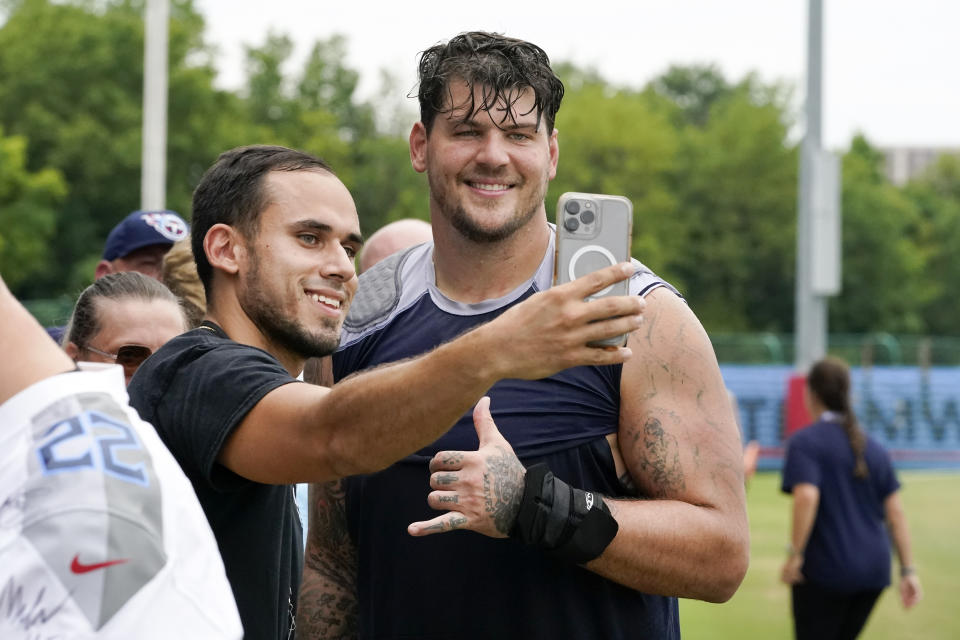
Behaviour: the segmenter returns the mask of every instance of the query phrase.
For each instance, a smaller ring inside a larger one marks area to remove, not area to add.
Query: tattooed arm
[[[642,500],[605,499],[620,528],[615,538],[599,557],[585,564],[587,569],[642,592],[724,602],[732,596],[744,576],[748,560],[748,534],[739,433],[711,345],[697,318],[677,296],[662,288],[648,295],[645,326],[632,334],[630,340],[635,356],[624,365],[621,380],[621,409],[618,439],[624,464]],[[478,404],[474,417],[481,445],[477,452],[440,452],[431,462],[431,507],[450,511],[429,521],[410,524],[409,531],[415,536],[463,528],[503,538],[516,518],[523,487],[523,470],[506,441],[501,437],[484,405]]]
[[[303,575],[299,596],[296,626],[297,637],[303,640],[348,640],[358,637],[358,598],[356,584],[357,552],[348,534],[346,512],[345,480],[311,484],[309,491],[308,537],[305,552]],[[330,387],[334,381],[331,357],[313,358],[307,361],[304,371],[304,381]]]
[[[607,500],[619,524],[619,534],[600,557],[585,565],[589,569],[641,591],[721,602],[731,598],[742,580],[748,564],[749,538],[744,491],[741,445],[732,410],[709,339],[691,310],[676,296],[663,288],[649,294],[645,326],[631,335],[630,342],[637,357],[624,365],[621,382],[620,451],[640,495],[651,499],[639,501]]]
[[[358,605],[356,585],[357,555],[347,530],[344,480],[331,482],[311,485],[309,497],[309,527],[302,582],[299,596],[297,619],[297,637],[309,640],[356,639],[358,631]]]

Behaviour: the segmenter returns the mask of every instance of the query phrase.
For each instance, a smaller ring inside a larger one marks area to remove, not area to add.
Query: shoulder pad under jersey
[[[344,323],[344,328],[352,331],[356,331],[386,318],[396,307],[400,299],[402,270],[405,262],[415,246],[392,255],[376,264],[360,276],[358,290]]]

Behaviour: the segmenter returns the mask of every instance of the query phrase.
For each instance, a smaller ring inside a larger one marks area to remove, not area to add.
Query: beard
[[[478,214],[471,216],[466,210],[461,199],[457,198],[455,194],[448,191],[440,179],[434,180],[433,174],[428,172],[428,181],[431,193],[436,202],[441,213],[459,233],[472,242],[480,244],[492,244],[506,239],[528,224],[543,204],[546,193],[547,179],[542,180],[540,185],[529,193],[527,197],[519,202],[513,216],[498,227],[492,228],[481,226],[482,205],[478,206]],[[523,181],[513,188],[522,190],[527,182]],[[498,206],[494,202],[490,208]]]
[[[281,310],[285,305],[267,292],[271,289],[263,284],[259,261],[255,253],[251,252],[251,268],[244,287],[239,296],[239,303],[242,309],[262,334],[271,342],[286,350],[304,357],[322,357],[332,354],[339,345],[341,320],[323,319],[324,328],[318,331],[311,332],[294,318],[285,316]]]

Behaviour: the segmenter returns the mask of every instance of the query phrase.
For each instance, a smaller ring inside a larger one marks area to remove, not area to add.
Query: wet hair
[[[866,436],[860,427],[858,421],[851,405],[850,388],[850,375],[848,365],[839,359],[828,357],[817,362],[813,365],[807,377],[807,383],[810,390],[828,411],[840,414],[843,418],[842,425],[849,441],[855,460],[853,475],[857,478],[868,478],[869,472],[865,458]]]
[[[213,165],[205,172],[193,194],[192,213],[192,248],[199,276],[209,302],[212,276],[212,268],[203,249],[205,236],[212,226],[220,223],[235,227],[248,241],[258,232],[261,212],[269,205],[269,194],[264,187],[264,177],[271,171],[321,171],[334,174],[326,162],[310,154],[280,146],[253,145],[231,149],[221,154]]]
[[[203,286],[199,279],[189,238],[183,238],[175,243],[164,256],[161,271],[161,281],[178,298],[186,316],[190,328],[196,328],[202,321],[206,311],[206,301]]]
[[[512,108],[496,107],[501,102],[509,107],[516,103],[524,89],[533,90],[534,106],[538,121],[542,117],[548,134],[553,132],[555,118],[564,94],[563,84],[552,70],[548,56],[541,48],[531,43],[498,34],[476,31],[460,34],[445,43],[438,44],[422,52],[418,67],[419,85],[417,91],[421,121],[429,135],[437,115],[465,108],[464,120],[469,119],[479,108],[491,114],[498,109],[502,110],[502,117],[493,121],[502,124],[513,116]],[[452,104],[451,81],[465,81],[471,96],[465,104],[459,105]],[[481,104],[475,104],[474,91],[480,88]]]
[[[167,300],[182,310],[176,296],[161,282],[135,271],[108,274],[96,280],[80,294],[64,332],[62,343],[63,347],[72,342],[80,349],[85,349],[103,327],[99,313],[98,301],[102,299],[117,301],[132,299],[147,301],[158,300]]]

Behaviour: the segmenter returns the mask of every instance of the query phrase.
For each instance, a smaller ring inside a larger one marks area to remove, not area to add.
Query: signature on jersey
[[[46,487],[34,487],[25,491],[22,487],[17,491],[5,497],[0,502],[0,528],[9,527],[19,527],[23,512],[26,508],[28,499],[35,499],[50,494],[50,489]]]
[[[31,634],[27,636],[32,640],[52,640],[55,636],[43,636],[43,627],[60,613],[66,603],[68,596],[58,603],[47,603],[46,587],[41,587],[33,597],[28,594],[24,585],[18,583],[14,577],[10,576],[0,591],[0,630],[13,626]]]

